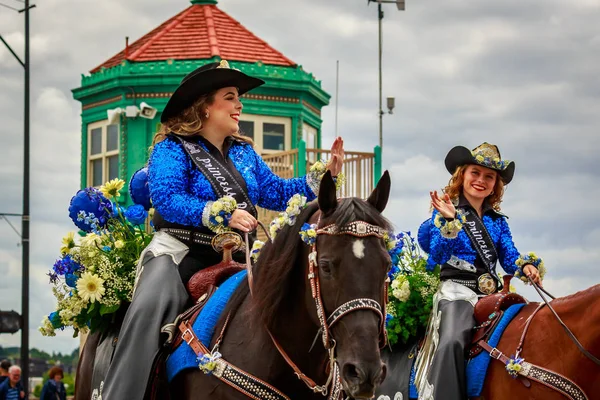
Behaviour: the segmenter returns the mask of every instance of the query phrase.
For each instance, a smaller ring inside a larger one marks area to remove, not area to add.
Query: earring
[[[209,112],[207,111],[205,115],[205,118],[208,119],[209,117]]]

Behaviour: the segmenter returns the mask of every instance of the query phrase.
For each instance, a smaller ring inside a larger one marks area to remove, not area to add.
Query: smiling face
[[[221,133],[227,136],[238,132],[239,128],[239,120],[243,106],[238,95],[238,89],[234,87],[225,87],[216,91],[214,95],[214,101],[206,107],[206,112],[210,117],[203,122],[203,129],[210,130]]]
[[[492,192],[498,178],[497,172],[489,168],[477,165],[470,165],[465,168],[463,183],[463,193],[468,200],[477,200],[481,201],[489,196]]]

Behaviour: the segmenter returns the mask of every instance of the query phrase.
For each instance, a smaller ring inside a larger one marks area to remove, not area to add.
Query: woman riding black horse
[[[161,343],[160,328],[173,320],[189,304],[185,284],[196,271],[220,262],[220,256],[210,245],[216,235],[232,229],[241,232],[252,232],[257,225],[255,205],[274,210],[284,210],[288,199],[298,192],[311,200],[315,198],[320,180],[325,171],[314,171],[305,177],[285,179],[276,176],[254,150],[250,139],[238,133],[242,104],[239,96],[265,83],[230,67],[225,60],[205,65],[187,75],[168,102],[161,117],[162,126],[154,139],[154,145],[148,167],[151,198],[155,209],[154,222],[156,232],[152,241],[141,255],[132,302],[125,316],[113,358],[104,381],[96,389],[105,399],[143,399],[146,392],[151,368]],[[341,171],[344,154],[342,138],[337,138],[333,144],[331,161],[326,168],[335,176]],[[233,256],[239,259],[241,252]]]

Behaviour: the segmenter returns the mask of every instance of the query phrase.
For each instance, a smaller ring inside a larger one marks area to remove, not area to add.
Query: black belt
[[[165,232],[183,242],[192,243],[210,246],[215,235],[213,234],[206,234],[185,229],[171,228],[163,228],[159,231]]]
[[[462,285],[482,294],[488,295],[497,292],[499,288],[495,279],[489,273],[485,273],[478,276],[477,280],[468,280],[449,278],[449,280]]]

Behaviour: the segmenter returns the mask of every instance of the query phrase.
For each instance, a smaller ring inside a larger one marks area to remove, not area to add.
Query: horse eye
[[[327,274],[330,274],[331,272],[331,268],[332,264],[331,261],[324,259],[323,259],[319,261],[319,269],[323,272]]]

